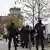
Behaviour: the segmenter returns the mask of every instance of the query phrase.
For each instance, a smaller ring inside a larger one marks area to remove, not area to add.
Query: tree
[[[31,22],[32,24],[33,22],[33,28],[34,26],[34,22],[39,20],[38,18],[42,18],[46,17],[47,7],[47,3],[48,5],[47,0],[16,0],[16,3],[21,4],[23,5],[22,10],[23,15],[25,13],[26,14],[24,18],[25,20],[30,20]],[[26,7],[26,11],[25,9]],[[29,10],[28,11],[28,9],[29,9]],[[28,18],[28,16],[29,16],[29,17]],[[27,19],[25,19],[25,18],[26,18]],[[34,20],[35,20],[36,21],[34,21]]]

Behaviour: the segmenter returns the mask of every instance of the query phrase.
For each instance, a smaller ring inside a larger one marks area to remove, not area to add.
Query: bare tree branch
[[[43,18],[46,17],[45,14],[42,13],[45,13],[45,11],[47,11],[47,9],[43,9],[44,7],[47,7],[47,2],[44,2],[44,0],[21,0],[19,1],[19,0],[16,0],[18,4],[19,3],[19,4],[23,4],[24,6],[22,7],[23,12],[20,14],[25,13],[26,14],[24,18],[25,18],[25,20],[32,20],[32,23],[34,19],[32,17],[35,17],[36,18],[37,17],[38,20],[38,15],[37,15],[39,12],[40,11],[40,14],[41,16],[44,16]],[[27,9],[26,10],[24,9],[26,7],[31,9],[31,11],[28,11]],[[32,14],[28,12],[32,12]],[[40,10],[37,9],[40,8]],[[33,16],[33,14],[35,15]],[[40,4],[40,7],[39,7]],[[34,7],[34,10],[33,7]],[[27,16],[29,16],[27,17]],[[37,6],[37,7],[36,6]],[[32,17],[31,16],[32,16]]]

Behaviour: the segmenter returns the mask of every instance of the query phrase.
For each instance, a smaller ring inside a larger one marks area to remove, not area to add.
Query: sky
[[[16,0],[0,0],[0,15],[4,15],[9,13],[9,9],[14,6],[14,1]],[[16,7],[20,7],[22,6],[18,4],[17,6],[16,4]],[[26,9],[25,7],[24,9]]]
[[[16,0],[0,0],[0,15],[3,14],[7,14],[8,13],[10,8],[14,6],[14,1]],[[21,6],[17,5],[15,6],[19,6],[19,7]]]
[[[0,15],[3,15],[8,13],[10,8],[13,4],[13,0],[0,0]]]
[[[0,0],[0,15],[4,15],[9,13],[9,9],[14,6],[14,0]],[[21,7],[21,5],[16,5],[16,7]]]

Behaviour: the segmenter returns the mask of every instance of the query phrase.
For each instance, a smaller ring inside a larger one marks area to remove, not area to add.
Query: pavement
[[[5,39],[1,40],[0,41],[0,50],[8,50],[8,40],[6,43]],[[49,48],[47,43],[46,42],[48,41],[45,41],[46,45],[45,43],[45,48],[46,50],[50,50],[50,46]],[[17,50],[30,50],[29,48],[25,49],[27,48],[24,48],[18,47]],[[13,41],[11,44],[11,50],[14,50]],[[37,49],[35,47],[31,47],[31,50],[35,50]],[[41,46],[39,46],[39,50],[41,50]]]

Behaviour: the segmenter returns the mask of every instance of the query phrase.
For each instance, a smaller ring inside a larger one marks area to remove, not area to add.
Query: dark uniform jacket
[[[43,32],[44,26],[43,27],[42,23],[38,23],[34,26],[36,27],[34,28],[37,34],[38,35],[35,37],[39,38],[37,37],[41,38],[44,38]]]
[[[15,37],[17,35],[17,31],[15,27],[14,29],[13,26],[9,26],[7,29],[8,31],[9,37]]]
[[[27,41],[28,43],[29,35],[29,30],[26,28],[22,29],[21,28],[20,34],[21,40],[25,41],[26,42]]]

